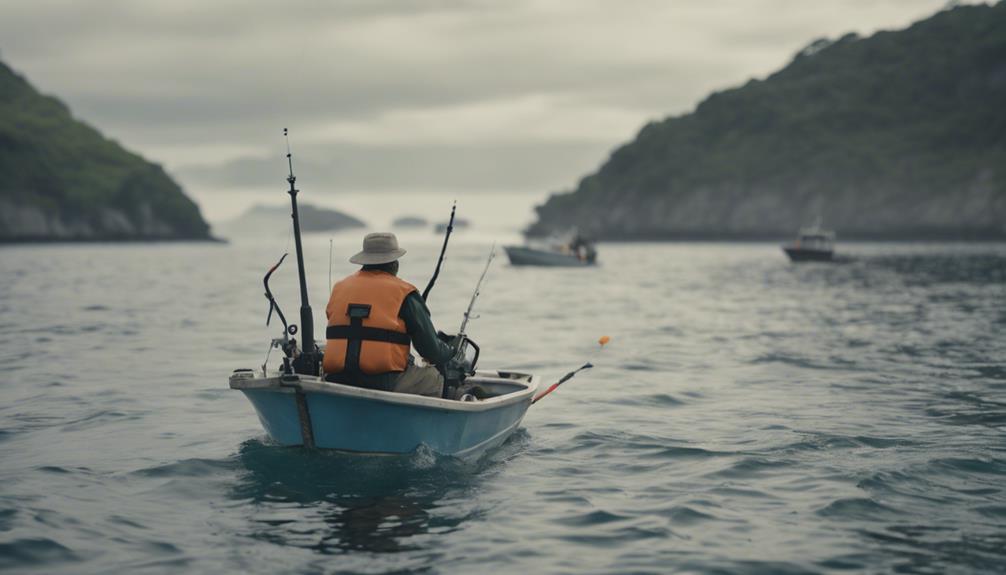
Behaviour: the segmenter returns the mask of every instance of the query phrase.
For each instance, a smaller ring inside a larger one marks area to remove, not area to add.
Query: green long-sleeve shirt
[[[440,365],[448,361],[453,354],[451,347],[440,339],[437,335],[437,331],[432,322],[430,312],[420,294],[414,291],[407,296],[402,305],[398,316],[405,321],[407,331],[417,352],[430,363]]]

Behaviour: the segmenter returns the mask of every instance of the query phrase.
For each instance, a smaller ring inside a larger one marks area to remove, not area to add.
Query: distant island
[[[236,218],[220,225],[225,234],[238,236],[251,234],[260,235],[264,233],[286,234],[291,226],[291,207],[287,205],[275,206],[255,205]],[[366,224],[357,218],[336,210],[317,207],[311,204],[298,202],[298,212],[301,230],[306,233],[315,232],[335,232],[347,229],[363,228]]]
[[[40,94],[22,77],[0,61],[0,242],[41,241],[170,240],[211,240],[210,229],[197,207],[159,165],[147,161],[72,116],[68,108],[57,99]]]
[[[471,225],[470,221],[464,218],[456,218],[453,223],[453,229],[461,231],[467,228]],[[450,222],[440,222],[434,225],[434,232],[438,234],[442,234],[446,232],[449,226]]]
[[[851,33],[836,40],[817,40],[804,49],[786,67],[764,80],[753,80],[738,88],[711,94],[692,113],[645,125],[634,140],[616,149],[598,171],[583,178],[574,190],[553,195],[537,211],[537,220],[525,231],[534,237],[573,227],[602,239],[746,239],[787,237],[817,218],[844,238],[883,239],[1006,239],[1006,1],[993,5],[962,5],[940,12],[901,31],[884,31],[863,39]]]
[[[426,227],[429,223],[425,218],[417,216],[404,216],[397,218],[393,221],[392,226],[398,228],[409,228]]]

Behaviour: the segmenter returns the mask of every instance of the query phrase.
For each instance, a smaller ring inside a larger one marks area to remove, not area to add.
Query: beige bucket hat
[[[389,263],[398,259],[405,254],[406,250],[400,248],[395,234],[386,232],[368,233],[363,240],[363,250],[354,255],[348,260],[352,263],[363,265],[376,265]]]

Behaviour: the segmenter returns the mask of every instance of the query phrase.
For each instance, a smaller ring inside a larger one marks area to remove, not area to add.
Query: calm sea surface
[[[504,446],[471,464],[423,452],[401,458],[370,458],[271,446],[246,398],[226,387],[232,369],[260,366],[275,328],[266,328],[261,274],[284,250],[286,237],[228,244],[29,246],[0,248],[0,570],[45,573],[326,573],[330,572],[533,573],[788,573],[852,571],[930,573],[1006,572],[1006,244],[844,244],[850,264],[791,266],[775,244],[602,244],[597,269],[519,269],[497,260],[469,332],[483,346],[483,366],[532,370],[550,381],[587,360],[601,334],[613,337],[596,364],[529,411],[522,427]],[[437,327],[455,331],[490,242],[460,233],[431,301]],[[404,239],[403,277],[423,286],[432,269],[439,238],[424,232]],[[314,309],[321,325],[328,278],[328,237],[311,236],[306,240]],[[295,267],[289,258],[273,285],[288,317],[297,317]],[[337,278],[353,268],[344,262],[359,240],[351,234],[335,238]]]

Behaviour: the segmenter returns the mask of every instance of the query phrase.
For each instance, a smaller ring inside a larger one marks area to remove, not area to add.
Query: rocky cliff
[[[940,12],[901,31],[881,32],[865,39],[853,35],[812,43],[775,75],[709,96],[692,113],[645,125],[634,140],[616,149],[598,171],[582,179],[574,190],[553,195],[538,209],[538,220],[526,231],[534,236],[573,226],[604,239],[665,238],[772,238],[792,235],[798,227],[819,218],[845,238],[909,239],[914,238],[974,239],[1006,237],[1006,1],[994,5],[962,6]]]
[[[195,205],[160,167],[125,149],[86,124],[73,118],[68,108],[57,99],[39,94],[28,82],[5,65],[0,62],[0,241],[68,241],[210,239],[209,227]]]

